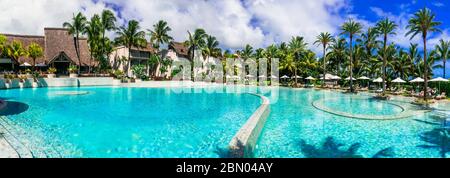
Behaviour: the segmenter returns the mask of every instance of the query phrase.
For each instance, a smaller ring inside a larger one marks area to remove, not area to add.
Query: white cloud
[[[85,15],[90,16],[95,13],[101,12],[106,6],[102,3],[94,3],[91,1],[72,1],[50,0],[23,0],[19,1],[15,0],[0,0],[0,13],[1,11],[0,20],[0,32],[5,33],[23,34],[42,35],[44,27],[62,27],[63,22],[71,20],[73,12],[82,11]]]
[[[321,32],[338,33],[340,24],[343,20],[339,14],[342,10],[347,10],[351,8],[347,1],[333,0],[319,0],[315,1],[305,0],[292,1],[284,0],[263,0],[253,1],[227,0],[206,1],[190,0],[168,0],[162,1],[130,0],[126,1],[116,0],[98,0],[96,4],[90,0],[73,0],[69,1],[53,0],[1,0],[0,32],[7,33],[32,34],[38,35],[43,33],[43,27],[61,27],[63,22],[70,20],[73,12],[81,11],[89,17],[94,13],[98,13],[106,7],[105,2],[115,4],[121,7],[121,22],[131,19],[139,20],[143,29],[151,28],[157,21],[162,19],[167,21],[172,29],[171,35],[178,41],[184,41],[187,37],[187,30],[193,31],[197,28],[204,28],[208,33],[217,37],[223,48],[240,48],[246,44],[250,44],[256,47],[263,47],[273,42],[288,41],[293,36],[300,35],[305,37],[308,43],[312,44],[316,35]]]

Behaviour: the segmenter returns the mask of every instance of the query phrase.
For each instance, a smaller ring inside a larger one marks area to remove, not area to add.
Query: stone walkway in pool
[[[407,118],[412,116],[426,113],[432,111],[423,108],[419,106],[411,104],[410,101],[405,98],[397,98],[392,100],[384,101],[377,101],[380,102],[384,102],[393,106],[394,107],[398,107],[402,109],[402,111],[398,113],[394,114],[386,115],[372,115],[358,114],[350,113],[343,111],[339,111],[335,109],[329,108],[323,104],[327,102],[332,102],[333,98],[330,99],[319,99],[311,103],[313,107],[319,110],[332,114],[336,115],[355,119],[368,120],[393,120]],[[358,95],[357,99],[368,99],[367,97],[359,96]]]

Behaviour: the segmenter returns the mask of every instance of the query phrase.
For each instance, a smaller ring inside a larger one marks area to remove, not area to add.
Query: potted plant
[[[76,65],[70,65],[68,69],[70,75],[69,76],[70,78],[74,78],[78,77],[77,70],[78,72],[78,69]]]
[[[32,78],[32,74],[30,73],[32,73],[31,69],[25,69],[25,71],[24,71],[27,79],[28,78]]]
[[[48,75],[47,73],[47,78],[55,78],[56,76],[57,69],[53,67],[50,67],[47,71]]]
[[[19,82],[19,86],[20,88],[24,88],[26,85],[25,84],[27,81],[27,76],[25,75],[20,75],[18,76]]]
[[[39,87],[39,80],[37,79],[41,78],[41,77],[40,73],[35,71],[34,73],[33,71],[33,80],[32,87],[35,88]]]
[[[17,75],[13,74],[5,74],[5,86],[8,90],[10,88],[14,88],[18,85],[20,85],[17,83],[20,83],[20,80],[19,80]]]

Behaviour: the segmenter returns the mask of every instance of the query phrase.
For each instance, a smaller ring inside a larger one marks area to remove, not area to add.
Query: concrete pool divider
[[[270,112],[270,102],[268,98],[264,96],[257,94],[251,93],[247,93],[249,94],[257,96],[262,99],[262,103],[258,108],[250,117],[247,121],[240,129],[230,142],[228,146],[229,152],[229,157],[236,158],[245,158],[252,157],[254,149]]]

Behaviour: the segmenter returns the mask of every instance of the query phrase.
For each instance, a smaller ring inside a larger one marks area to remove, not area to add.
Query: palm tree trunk
[[[128,53],[127,68],[127,76],[130,77],[129,73],[131,66],[131,46],[128,46]]]
[[[447,55],[444,55],[443,64],[443,77],[445,80],[446,74],[446,65]]]
[[[428,71],[427,60],[427,56],[426,39],[426,35],[423,36],[424,52],[424,100],[426,103],[427,99],[427,97],[428,93],[427,95],[428,81]],[[427,103],[426,105],[428,105]]]
[[[325,81],[326,69],[326,53],[325,55],[326,51],[326,46],[324,43],[323,48],[323,76],[322,87],[326,86],[325,85]]]
[[[78,70],[78,74],[82,73],[81,72],[81,61],[79,51],[79,35],[77,32],[75,40],[75,47],[76,53],[79,63]]]
[[[296,70],[294,70],[294,74],[295,86],[295,87],[299,86],[297,84],[297,75]]]
[[[383,87],[383,96],[385,95],[386,87],[386,47],[387,35],[384,35],[383,50],[383,70],[382,68],[383,72],[383,78],[382,78],[383,80],[382,85],[383,85],[382,89]]]
[[[353,59],[352,54],[353,56],[352,49],[353,51],[352,47],[353,49],[352,42],[352,37],[354,36],[350,35],[350,92],[354,93],[352,92],[354,92],[353,85],[353,71],[351,70],[353,70],[352,66],[353,68],[352,63],[353,63],[352,60],[353,60],[352,57]]]

